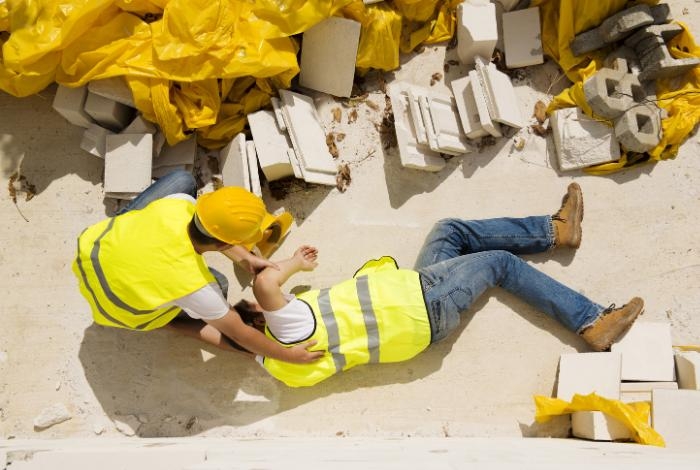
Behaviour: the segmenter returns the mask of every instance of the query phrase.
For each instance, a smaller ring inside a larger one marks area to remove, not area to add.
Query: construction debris
[[[502,22],[505,57],[505,61],[508,68],[516,68],[542,64],[544,61],[541,39],[541,30],[540,23],[539,8],[535,7],[522,10],[507,12],[502,15]]]
[[[72,415],[63,403],[57,403],[47,408],[46,408],[34,419],[33,423],[35,430],[40,431],[71,419]]]

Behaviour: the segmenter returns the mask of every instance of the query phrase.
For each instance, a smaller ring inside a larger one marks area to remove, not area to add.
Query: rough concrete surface
[[[55,86],[37,95],[22,99],[0,94],[0,150],[2,174],[5,182],[21,160],[21,172],[36,188],[36,196],[28,202],[20,197],[15,208],[6,190],[0,191],[0,261],[3,291],[0,303],[0,438],[32,439],[121,437],[114,421],[128,422],[138,437],[210,436],[215,437],[400,437],[413,436],[508,437],[567,434],[562,423],[535,425],[532,395],[553,393],[560,353],[588,350],[581,339],[501,289],[491,290],[463,315],[463,327],[447,340],[407,363],[359,367],[310,389],[288,389],[270,377],[251,359],[217,350],[167,330],[141,333],[95,326],[70,269],[79,232],[114,211],[112,203],[103,202],[102,175],[104,161],[80,149],[83,128],[73,126],[50,108]],[[432,222],[444,217],[484,218],[554,213],[569,181],[581,183],[586,203],[582,245],[578,251],[559,251],[526,257],[533,265],[605,305],[640,295],[646,300],[646,321],[670,321],[674,345],[700,343],[700,247],[697,222],[700,215],[700,165],[698,136],[690,136],[675,160],[630,169],[610,176],[591,176],[582,172],[560,173],[547,149],[552,147],[551,138],[538,137],[525,128],[483,150],[449,160],[444,170],[434,173],[402,168],[395,146],[385,149],[376,128],[385,106],[385,94],[373,90],[368,98],[378,109],[361,102],[351,109],[327,97],[318,107],[326,130],[347,134],[338,144],[339,160],[349,163],[353,180],[344,194],[330,187],[292,186],[283,200],[275,200],[266,186],[262,192],[271,212],[283,206],[296,217],[292,232],[273,258],[291,254],[303,242],[319,247],[319,268],[295,277],[285,287],[308,284],[323,287],[351,276],[366,259],[392,254],[401,266],[410,267]],[[428,87],[434,73],[445,75],[432,86],[445,93],[451,80],[466,75],[466,66],[452,66],[444,73],[444,60],[457,58],[441,44],[407,57],[394,77]],[[567,85],[557,67],[549,61],[528,69],[524,78],[514,82],[524,116],[530,116],[537,99],[547,101]],[[39,432],[34,430],[33,419],[54,403],[65,403],[73,418]],[[686,0],[672,3],[672,13],[700,35],[700,4]],[[230,299],[252,296],[250,288],[240,286],[230,263],[220,255],[206,257],[231,280]],[[342,123],[333,122],[331,109],[342,107]],[[514,142],[521,138],[526,143],[520,151]],[[358,120],[347,123],[354,110]]]

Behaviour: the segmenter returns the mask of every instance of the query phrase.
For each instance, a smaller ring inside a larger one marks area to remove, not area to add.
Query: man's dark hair
[[[200,245],[214,245],[218,247],[222,247],[228,244],[218,239],[216,239],[208,236],[202,233],[197,227],[195,222],[194,216],[188,225],[188,233],[192,241]]]

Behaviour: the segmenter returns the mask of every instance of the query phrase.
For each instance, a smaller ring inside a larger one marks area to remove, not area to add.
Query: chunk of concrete
[[[259,174],[258,159],[255,144],[253,141],[246,141],[246,155],[248,162],[248,166],[250,181],[250,191],[260,197],[262,197],[261,183]]]
[[[670,324],[661,322],[651,322],[637,321],[621,339],[612,345],[611,351],[622,355],[622,380],[629,381],[664,381],[669,382],[674,381],[674,359],[671,341]]]
[[[650,150],[659,144],[661,137],[661,121],[658,107],[653,103],[638,105],[629,109],[615,121],[615,134],[618,140],[624,149],[629,151],[642,153]]]
[[[472,151],[467,144],[465,136],[458,119],[456,105],[452,96],[426,91],[419,98],[419,103],[424,124],[428,137],[430,148],[435,151],[452,155],[460,155]]]
[[[418,143],[409,110],[409,97],[406,89],[408,85],[398,82],[393,82],[387,86],[387,92],[390,98],[394,117],[397,142],[401,163],[403,167],[431,171],[440,171],[446,164],[444,159],[438,153],[433,151],[428,147]]]
[[[632,431],[627,428],[622,422],[600,411],[581,411],[572,413],[572,434],[575,437],[599,441],[626,441],[632,439]]]
[[[80,146],[81,148],[91,154],[104,159],[106,151],[106,136],[114,134],[110,130],[103,128],[96,124],[93,124],[84,131]]]
[[[476,56],[491,58],[498,40],[498,31],[495,5],[491,3],[471,3],[463,2],[457,6],[457,53],[460,60],[463,64],[473,64]]]
[[[239,133],[234,137],[230,143],[220,150],[219,155],[219,168],[222,175],[223,184],[226,186],[237,186],[250,189],[250,176],[248,164],[245,134]]]
[[[193,136],[172,146],[166,143],[157,157],[153,159],[153,167],[157,168],[161,166],[188,165],[193,165],[196,157],[197,149],[196,136]]]
[[[106,144],[104,184],[104,193],[140,193],[151,184],[152,152],[153,136],[149,134],[115,134],[106,136]]]
[[[286,125],[284,119],[282,112],[282,106],[279,98],[272,97],[270,98],[273,109],[274,115],[277,125],[280,131],[287,131]]]
[[[451,85],[463,130],[467,138],[474,139],[488,135],[488,133],[481,124],[478,110],[470,77],[466,76],[452,81]]]
[[[651,7],[651,13],[654,20],[654,24],[657,25],[669,23],[673,20],[670,9],[669,5],[665,3],[661,3]]]
[[[90,92],[88,92],[84,107],[86,113],[98,124],[115,132],[119,132],[128,126],[128,124],[133,120],[136,110],[123,104]]]
[[[63,85],[59,85],[56,90],[52,106],[57,112],[72,124],[84,128],[89,128],[94,122],[88,113],[85,112],[84,107],[88,92],[87,86],[73,88],[67,87]]]
[[[619,58],[616,62],[618,68],[603,68],[584,82],[583,88],[586,99],[594,114],[607,119],[616,119],[628,110],[635,103],[635,96],[646,95],[640,82],[632,75],[628,73],[626,62]]]
[[[650,7],[645,4],[639,4],[621,11],[605,19],[598,28],[603,40],[607,43],[619,41],[625,38],[636,29],[652,24],[654,21]]]
[[[294,170],[287,153],[291,146],[287,136],[275,125],[276,121],[276,116],[274,112],[262,110],[249,114],[247,118],[257,153],[258,160],[263,173],[268,181],[273,181],[294,175]]]
[[[428,131],[425,125],[425,119],[423,115],[423,110],[420,103],[420,94],[411,86],[407,86],[405,89],[408,99],[409,113],[416,137],[416,141],[420,144],[430,146],[428,135]],[[433,134],[433,142],[435,138]],[[433,150],[437,151],[434,147]]]
[[[700,447],[700,390],[675,390],[653,389],[652,394],[652,426],[664,439],[667,448],[680,448],[696,450]]]
[[[679,24],[672,24],[652,25],[644,27],[630,36],[625,40],[625,44],[629,47],[635,48],[640,41],[652,37],[660,37],[666,43],[684,30]]]
[[[46,408],[34,419],[33,423],[35,430],[42,430],[71,419],[72,415],[63,403],[57,403],[47,408]]]
[[[620,393],[619,385],[620,381],[621,357],[619,353],[609,352],[597,352],[593,353],[567,353],[560,356],[557,392],[556,397],[570,402],[575,394],[586,395],[594,392],[599,396],[611,399],[619,399]]]
[[[560,169],[564,171],[576,170],[590,166],[620,160],[620,146],[613,132],[613,128],[588,116],[579,108],[566,108],[554,111],[550,117],[550,124]]]
[[[487,131],[487,133],[495,137],[502,137],[501,127],[499,123],[495,122],[490,114],[489,110],[487,94],[480,75],[476,70],[472,70],[468,74],[472,88],[474,99],[477,107],[480,123],[483,129]]]
[[[88,83],[87,87],[90,92],[101,96],[133,108],[136,108],[132,91],[122,76],[103,79],[95,80]]]
[[[525,122],[519,104],[520,104],[509,76],[504,73],[499,71],[493,63],[487,61],[480,57],[475,58],[476,70],[484,91],[489,114],[492,120],[509,126],[518,129],[524,127]]]
[[[700,390],[700,352],[694,351],[677,351],[675,354],[675,362],[678,380],[678,383],[681,389]]]
[[[300,73],[299,82],[301,86],[340,97],[351,97],[361,27],[360,23],[354,20],[336,17],[330,17],[314,25],[303,33],[300,66]]]
[[[578,56],[604,47],[606,43],[598,28],[594,28],[578,34],[577,34],[571,42],[570,44],[570,48],[574,56]]]
[[[504,13],[502,16],[502,23],[506,66],[509,68],[516,68],[542,64],[544,60],[541,38],[541,34],[540,15],[538,7]]]
[[[132,121],[121,133],[126,134],[155,134],[158,130],[155,124],[146,120],[139,113]]]

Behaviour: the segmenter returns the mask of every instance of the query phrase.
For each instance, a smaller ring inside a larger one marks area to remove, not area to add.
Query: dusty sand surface
[[[0,191],[0,263],[3,291],[0,301],[0,438],[121,437],[118,422],[126,423],[141,437],[209,436],[214,437],[346,436],[359,437],[450,436],[468,437],[565,435],[562,424],[534,425],[533,394],[552,394],[560,353],[587,350],[583,340],[502,290],[492,289],[464,315],[461,330],[408,363],[357,368],[309,389],[290,389],[270,378],[254,361],[234,353],[222,352],[167,330],[144,334],[94,326],[70,268],[79,232],[114,211],[113,205],[103,201],[101,160],[80,150],[81,129],[70,125],[51,109],[53,87],[39,94],[22,100],[0,93],[0,152],[4,182],[22,160],[21,171],[36,188],[36,196],[27,202],[20,198],[15,208],[6,191]],[[313,243],[320,249],[320,265],[314,272],[298,275],[286,286],[307,285],[322,287],[350,277],[366,259],[392,254],[403,267],[411,267],[425,235],[436,220],[451,216],[474,218],[552,214],[569,182],[576,181],[583,187],[586,209],[582,247],[576,251],[559,251],[527,257],[533,265],[605,305],[639,295],[647,301],[644,320],[670,322],[674,344],[700,343],[700,165],[698,137],[690,136],[675,160],[634,168],[609,176],[592,176],[579,172],[560,173],[547,151],[552,141],[521,130],[526,147],[517,151],[513,137],[500,139],[491,147],[449,161],[445,170],[435,174],[401,168],[396,148],[385,148],[374,124],[380,124],[386,98],[369,79],[371,105],[357,103],[358,120],[347,123],[353,109],[328,99],[318,104],[326,129],[347,135],[339,144],[339,159],[349,164],[353,180],[344,194],[334,189],[292,185],[280,201],[266,187],[264,197],[271,211],[284,206],[297,219],[288,238],[272,258],[290,255],[300,243]],[[445,72],[442,64],[455,54],[441,45],[404,58],[404,66],[386,79],[405,79],[428,87],[435,72],[445,75],[433,87],[446,90],[450,80],[465,73],[458,65]],[[553,63],[529,68],[516,85],[521,107],[529,117],[537,99],[547,100],[568,85]],[[231,279],[230,299],[253,296],[245,278],[224,257],[213,255],[206,258]],[[46,407],[63,402],[73,418],[39,433],[33,429],[33,419]],[[686,0],[671,2],[674,17],[688,23],[700,37],[700,4]],[[342,122],[332,122],[332,108],[341,107]]]

